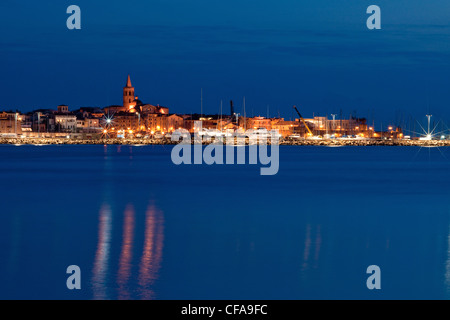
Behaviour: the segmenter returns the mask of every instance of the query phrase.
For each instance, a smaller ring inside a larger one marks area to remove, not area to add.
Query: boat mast
[[[202,91],[202,87],[201,89],[201,110],[200,117],[202,117],[203,109],[203,100]]]
[[[222,120],[222,99],[220,102],[220,123],[221,131],[223,131],[222,128],[222,123],[223,125]]]
[[[243,105],[244,121],[244,130],[246,130],[246,118],[245,103],[245,97],[244,95],[243,101]]]

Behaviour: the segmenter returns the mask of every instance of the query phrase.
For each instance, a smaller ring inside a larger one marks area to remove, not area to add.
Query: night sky
[[[450,0],[342,1],[320,0],[313,1],[293,0],[199,0],[61,1],[29,1],[1,0],[0,5],[0,110],[18,109],[24,111],[40,108],[55,108],[60,104],[67,104],[72,109],[87,106],[104,106],[122,103],[122,89],[129,73],[138,97],[142,102],[167,106],[171,112],[183,113],[200,112],[200,91],[203,87],[203,113],[220,113],[220,100],[228,113],[230,99],[235,101],[237,112],[241,112],[242,99],[245,95],[247,116],[258,115],[282,116],[288,120],[293,117],[292,105],[298,105],[304,116],[340,114],[348,118],[349,114],[394,124],[411,115],[422,122],[429,111],[437,119],[450,120]],[[373,3],[381,7],[382,30],[368,30],[366,26],[366,8]],[[72,4],[80,6],[82,13],[82,30],[68,30],[66,8]]]

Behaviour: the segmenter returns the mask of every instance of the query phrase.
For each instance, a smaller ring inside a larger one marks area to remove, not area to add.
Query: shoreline
[[[0,138],[0,145],[175,145],[179,143],[168,139],[119,139],[115,138],[105,139],[78,139],[56,138]],[[441,147],[450,146],[450,140],[375,140],[371,139],[339,140],[333,139],[323,140],[301,139],[297,140],[285,139],[280,139],[279,144],[281,146],[285,145],[298,146],[329,146],[333,147],[350,146],[408,146],[431,147]],[[203,142],[204,146],[211,143]]]

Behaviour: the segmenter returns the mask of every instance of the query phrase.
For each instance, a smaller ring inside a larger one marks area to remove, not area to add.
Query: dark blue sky
[[[257,0],[198,0],[62,1],[29,1],[1,0],[0,5],[0,109],[18,109],[26,111],[36,108],[54,108],[59,104],[68,104],[72,109],[84,106],[104,106],[122,103],[122,89],[129,73],[140,99],[147,103],[165,105],[173,112],[183,113],[200,112],[200,87],[204,90],[204,113],[219,113],[220,99],[224,100],[224,111],[228,112],[230,99],[234,99],[238,113],[245,95],[248,115],[266,115],[268,105],[271,117],[279,114],[288,119],[293,117],[292,104],[299,105],[305,117],[343,112],[346,118],[350,113],[393,124],[410,115],[420,120],[430,111],[437,118],[450,119],[450,0],[349,1]],[[66,28],[66,8],[72,4],[80,5],[82,12],[82,30],[71,31]],[[380,5],[382,14],[382,30],[366,29],[366,8],[372,4]]]

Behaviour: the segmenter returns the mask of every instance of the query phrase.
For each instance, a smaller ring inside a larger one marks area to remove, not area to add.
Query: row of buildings
[[[296,136],[300,137],[334,135],[338,137],[349,135],[367,137],[379,137],[383,133],[376,133],[372,127],[368,126],[365,118],[353,118],[345,120],[330,120],[325,117],[315,117],[311,119],[297,119],[293,121],[287,121],[282,118],[248,117],[235,115],[232,109],[229,115],[218,115],[180,114],[170,113],[167,107],[145,104],[135,96],[135,91],[129,75],[123,91],[123,105],[115,105],[102,108],[82,108],[71,111],[67,105],[59,105],[56,110],[48,109],[41,109],[26,113],[6,111],[0,113],[0,134],[4,136],[53,137],[62,136],[92,138],[103,136],[114,137],[139,136],[147,136],[159,133],[164,135],[182,127],[193,133],[195,121],[201,121],[204,129],[215,130],[258,129],[277,130],[283,137]],[[399,129],[391,129],[387,134],[393,136],[399,134]]]

